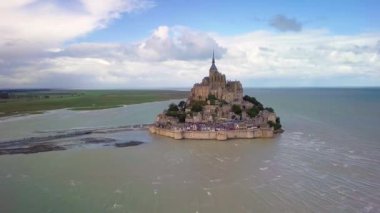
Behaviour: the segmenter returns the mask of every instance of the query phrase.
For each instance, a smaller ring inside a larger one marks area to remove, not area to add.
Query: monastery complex
[[[208,76],[203,78],[202,82],[194,85],[187,100],[176,104],[172,103],[167,110],[157,116],[156,121],[149,129],[151,133],[174,138],[175,139],[200,139],[223,140],[238,138],[269,138],[282,131],[280,121],[273,109],[269,107],[265,107],[256,98],[245,95],[243,97],[243,88],[240,81],[227,81],[225,75],[219,72],[215,64],[215,59],[213,53],[212,62]]]

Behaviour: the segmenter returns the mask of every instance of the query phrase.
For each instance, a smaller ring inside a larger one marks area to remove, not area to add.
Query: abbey
[[[212,64],[209,70],[209,77],[204,77],[201,83],[196,83],[191,90],[191,94],[189,100],[192,101],[207,100],[210,95],[214,95],[217,99],[226,101],[228,103],[241,101],[243,97],[243,91],[242,84],[238,81],[226,81],[226,76],[219,72],[215,64],[215,58],[213,52]]]
[[[227,81],[225,75],[219,72],[215,64],[215,58],[213,52],[212,62],[208,76],[203,78],[202,82],[194,84],[187,101],[182,101],[178,104],[172,103],[167,110],[157,116],[156,121],[149,129],[151,133],[169,137],[176,139],[198,139],[225,140],[235,138],[265,138],[272,137],[276,134],[282,131],[279,117],[277,117],[273,109],[269,107],[266,107],[255,98],[247,95],[243,96],[243,89],[242,84],[238,81]]]

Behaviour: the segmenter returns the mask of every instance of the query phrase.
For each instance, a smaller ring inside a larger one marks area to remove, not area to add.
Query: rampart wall
[[[273,129],[271,128],[250,129],[244,130],[235,130],[213,131],[191,131],[175,130],[160,128],[152,126],[148,128],[151,133],[160,135],[176,139],[190,139],[213,140],[218,140],[237,139],[241,139],[264,138],[270,138],[274,136]]]

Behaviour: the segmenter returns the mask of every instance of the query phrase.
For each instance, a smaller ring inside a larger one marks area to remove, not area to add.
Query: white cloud
[[[151,36],[138,42],[129,44],[109,43],[79,43],[57,49],[44,56],[16,66],[3,61],[12,71],[8,72],[0,70],[0,86],[5,87],[49,87],[72,88],[137,88],[160,87],[190,87],[193,83],[201,81],[202,77],[208,74],[211,60],[212,49],[215,48],[218,58],[216,63],[220,71],[226,74],[229,79],[242,81],[244,86],[359,86],[380,85],[380,79],[379,34],[335,35],[325,30],[304,31],[296,33],[279,34],[265,31],[260,31],[234,36],[225,36],[203,32],[184,27],[173,27],[161,26],[152,31]]]
[[[121,13],[128,12],[148,8],[153,6],[153,2],[146,0],[101,0],[103,1],[91,0],[57,1],[33,0],[14,0],[10,1],[0,1],[0,58],[10,59],[16,57],[21,57],[39,54],[44,51],[59,48],[63,42],[85,35],[97,29],[105,27],[109,21],[119,17]],[[73,8],[71,4],[75,4],[75,11]]]
[[[160,60],[181,59],[185,60],[200,59],[208,58],[210,55],[210,50],[214,49],[218,56],[221,56],[226,50],[217,43],[209,34],[191,29],[181,26],[177,26],[170,28],[167,26],[160,26],[152,33],[151,37],[150,37],[139,44],[137,49],[137,53],[139,57],[144,59],[151,60]]]
[[[287,79],[275,86],[287,86],[298,85],[298,81],[313,79],[324,79],[328,84],[328,81],[335,82],[337,78],[350,76],[352,80],[360,77],[375,80],[376,84],[380,85],[380,62],[378,58],[377,45],[379,38],[379,34],[364,34],[345,36],[333,35],[326,31],[304,31],[306,32],[287,34],[278,34],[266,32],[256,32],[234,37],[219,37],[217,40],[228,49],[224,58],[220,63],[219,67],[225,67],[227,74],[239,79],[244,79],[248,85],[251,81],[256,83],[263,79]],[[365,87],[365,82],[355,82],[359,84]]]

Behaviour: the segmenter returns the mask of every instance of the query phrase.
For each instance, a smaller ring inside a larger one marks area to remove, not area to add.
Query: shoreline
[[[176,99],[182,99],[187,97],[188,92],[184,91],[170,90],[54,90],[48,91],[26,91],[22,92],[18,91],[10,91],[5,93],[9,96],[6,98],[0,99],[0,118],[27,115],[38,113],[42,113],[50,110],[69,109],[73,111],[87,111],[98,110],[122,107],[126,105],[148,103],[152,102],[165,101]]]
[[[138,103],[126,104],[104,108],[97,108],[91,109],[85,108],[81,109],[66,107],[64,108],[50,109],[38,111],[25,112],[21,112],[13,114],[4,114],[0,113],[0,122],[9,120],[10,119],[16,119],[31,116],[37,116],[57,111],[63,110],[67,110],[67,111],[80,113],[81,112],[85,112],[105,110],[119,108],[123,108],[136,105],[145,104],[155,103],[169,101],[177,102],[178,101],[183,100],[183,98],[179,99],[171,99],[163,100],[149,101]]]

